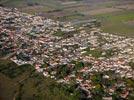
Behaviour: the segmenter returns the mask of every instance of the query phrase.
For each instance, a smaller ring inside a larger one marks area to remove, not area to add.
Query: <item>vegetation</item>
[[[107,71],[108,72],[100,73],[94,73],[94,75],[90,76],[91,81],[92,79],[92,84],[94,84],[94,88],[91,90],[91,94],[93,95],[94,100],[102,100],[102,97],[108,96],[106,97],[112,97],[112,100],[122,100],[123,98],[121,96],[122,92],[123,94],[124,89],[128,88],[131,90],[129,91],[130,93],[128,96],[128,100],[133,100],[134,96],[133,87],[134,89],[134,80],[132,79],[123,79],[114,75],[113,76],[113,72]],[[110,89],[115,89],[112,87],[116,87],[117,88],[113,91],[115,92],[111,94],[107,93],[107,89],[112,88]],[[105,78],[102,76],[107,75],[111,77],[109,78]],[[125,86],[125,87],[122,85],[120,84],[124,84]],[[116,85],[119,84],[121,85]]]
[[[8,61],[4,60],[0,60],[0,72],[6,76],[10,78],[15,78],[22,74],[26,71],[30,71],[34,70],[32,66],[28,65],[17,66],[14,62],[7,60]]]
[[[96,58],[98,58],[102,56],[102,51],[99,49],[92,50],[89,48],[85,49],[86,52],[85,55],[91,55]]]
[[[69,21],[75,19],[79,19],[79,20],[83,19],[84,15],[85,14],[81,14],[77,12],[74,12],[74,14],[72,14],[58,18],[59,19],[62,21],[66,20]]]
[[[129,67],[130,65],[133,70],[134,68],[134,62],[129,62]]]
[[[115,53],[117,53],[117,50],[111,49],[104,50],[100,49],[96,49],[92,50],[89,48],[85,49],[86,53],[83,54],[86,55],[91,55],[96,58],[103,57],[109,58],[113,56],[114,56]],[[103,54],[104,53],[106,54]]]
[[[60,30],[56,32],[53,34],[53,35],[61,37],[66,33]]]
[[[16,98],[16,100],[64,100],[79,100],[79,99],[81,95],[79,91],[77,90],[76,89],[76,84],[73,83],[73,82],[70,84],[59,84],[52,79],[48,78],[43,78],[45,77],[41,74],[43,73],[39,73],[34,70],[33,66],[29,65],[27,65],[17,66],[16,64],[9,60],[0,60],[0,85],[1,83],[0,92],[0,99],[3,100],[8,100],[12,98]],[[121,96],[120,96],[123,91],[123,87],[119,86],[116,85],[121,82],[130,89],[130,95],[128,95],[129,100],[133,100],[134,96],[133,91],[131,91],[134,87],[134,80],[132,79],[123,79],[119,77],[112,73],[115,73],[111,71],[105,71],[107,72],[99,73],[100,72],[96,73],[96,72],[87,78],[91,80],[91,84],[95,87],[91,90],[92,98],[95,100],[103,100],[101,99],[105,96],[112,96],[113,100],[120,99],[121,99]],[[57,72],[58,74],[57,78],[62,78],[69,74],[71,69],[66,65],[62,65],[58,67]],[[86,65],[82,62],[78,61],[72,61],[71,63],[75,64],[75,67],[73,67],[77,70],[82,68]],[[116,88],[115,92],[111,95],[107,94],[107,89],[112,87],[116,87]],[[104,78],[105,75],[110,76],[109,78]],[[89,64],[89,66],[92,66],[92,64]]]
[[[61,85],[55,82],[56,81],[48,78],[43,78],[45,77],[41,74],[43,73],[38,73],[34,70],[33,66],[27,65],[18,66],[14,63],[12,61],[6,60],[0,60],[0,85],[1,83],[0,91],[1,89],[0,95],[0,99],[3,100],[9,100],[15,98],[17,99],[15,100],[64,100],[76,100],[79,98],[78,94],[80,93],[78,92],[74,89],[74,85],[70,85],[66,86],[67,85]]]
[[[134,15],[133,11],[123,11],[121,12],[117,12],[104,14],[100,14],[93,17],[95,17],[100,20],[102,21],[102,30],[104,30],[106,32],[122,34],[128,36],[128,35],[132,36],[134,31],[133,25]]]

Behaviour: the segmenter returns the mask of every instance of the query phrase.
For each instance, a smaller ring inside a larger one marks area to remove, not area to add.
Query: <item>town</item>
[[[110,77],[114,77],[130,79],[134,79],[134,38],[124,36],[120,36],[108,33],[102,32],[101,29],[92,24],[84,24],[78,27],[74,26],[71,22],[66,23],[64,22],[57,21],[39,16],[23,13],[16,9],[17,8],[12,9],[0,7],[0,57],[4,59],[9,59],[19,65],[28,64],[33,65],[37,72],[42,73],[45,77],[49,77],[55,80],[59,83],[70,84],[72,81],[79,84],[79,88],[87,92],[88,98],[91,98],[90,90],[94,89],[96,87],[92,83],[92,77],[97,73],[103,73],[102,78],[105,80],[110,80]],[[132,88],[128,89],[124,84],[119,82],[109,88],[105,88],[105,90],[109,94],[108,97],[103,97],[104,100],[112,100],[110,95],[114,92],[116,87],[123,87],[124,91],[121,95],[122,98],[126,99],[129,94],[129,92],[134,90]]]

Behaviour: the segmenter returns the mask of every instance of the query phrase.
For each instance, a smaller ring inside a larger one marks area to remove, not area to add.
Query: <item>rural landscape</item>
[[[134,100],[134,0],[0,0],[0,100]]]

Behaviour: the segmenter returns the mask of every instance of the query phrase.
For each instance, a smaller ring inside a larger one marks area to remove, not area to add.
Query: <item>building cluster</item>
[[[94,28],[88,32],[84,30],[84,27],[75,28],[69,23],[64,23],[50,19],[43,18],[43,17],[26,14],[19,11],[15,9],[9,9],[0,7],[0,57],[9,57],[11,60],[20,65],[25,64],[32,64],[38,72],[42,72],[44,76],[49,77],[56,79],[60,83],[65,83],[69,84],[73,79],[80,84],[80,88],[88,90],[94,88],[90,81],[91,81],[89,77],[93,75],[93,73],[99,73],[111,71],[114,72],[114,75],[119,77],[126,78],[134,78],[134,69],[129,64],[129,62],[134,62],[134,39],[125,37],[102,32],[98,29]],[[68,65],[64,67],[69,68],[69,72],[66,76],[61,78],[57,78],[57,70],[59,65]],[[84,66],[77,70],[74,69],[75,64],[70,63],[73,61],[79,61],[84,63]],[[55,33],[59,34],[57,33],[64,32],[63,37],[55,36]],[[103,77],[108,79],[112,76],[104,75]],[[64,35],[67,35],[71,33],[71,37],[64,37]],[[49,69],[52,69],[52,71],[48,72]],[[85,63],[90,63],[90,66]]]

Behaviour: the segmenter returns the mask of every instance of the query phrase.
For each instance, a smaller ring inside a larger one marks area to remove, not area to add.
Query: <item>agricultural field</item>
[[[134,4],[133,0],[117,0],[119,1],[113,0],[108,0],[110,1],[104,0],[81,0],[67,3],[67,0],[66,1],[66,3],[62,2],[63,4],[63,12],[67,12],[71,14],[67,16],[64,16],[58,17],[58,20],[65,21],[71,21],[73,23],[82,22],[88,20],[94,19],[94,18],[100,21],[101,23],[101,27],[102,31],[111,33],[121,35],[129,36],[133,36],[134,30]]]
[[[101,26],[103,31],[106,32],[114,33],[122,35],[131,36],[133,36],[134,30],[134,11],[122,11],[118,12],[109,13],[101,14],[100,14],[93,16],[99,20],[101,20],[102,24],[102,26]]]

